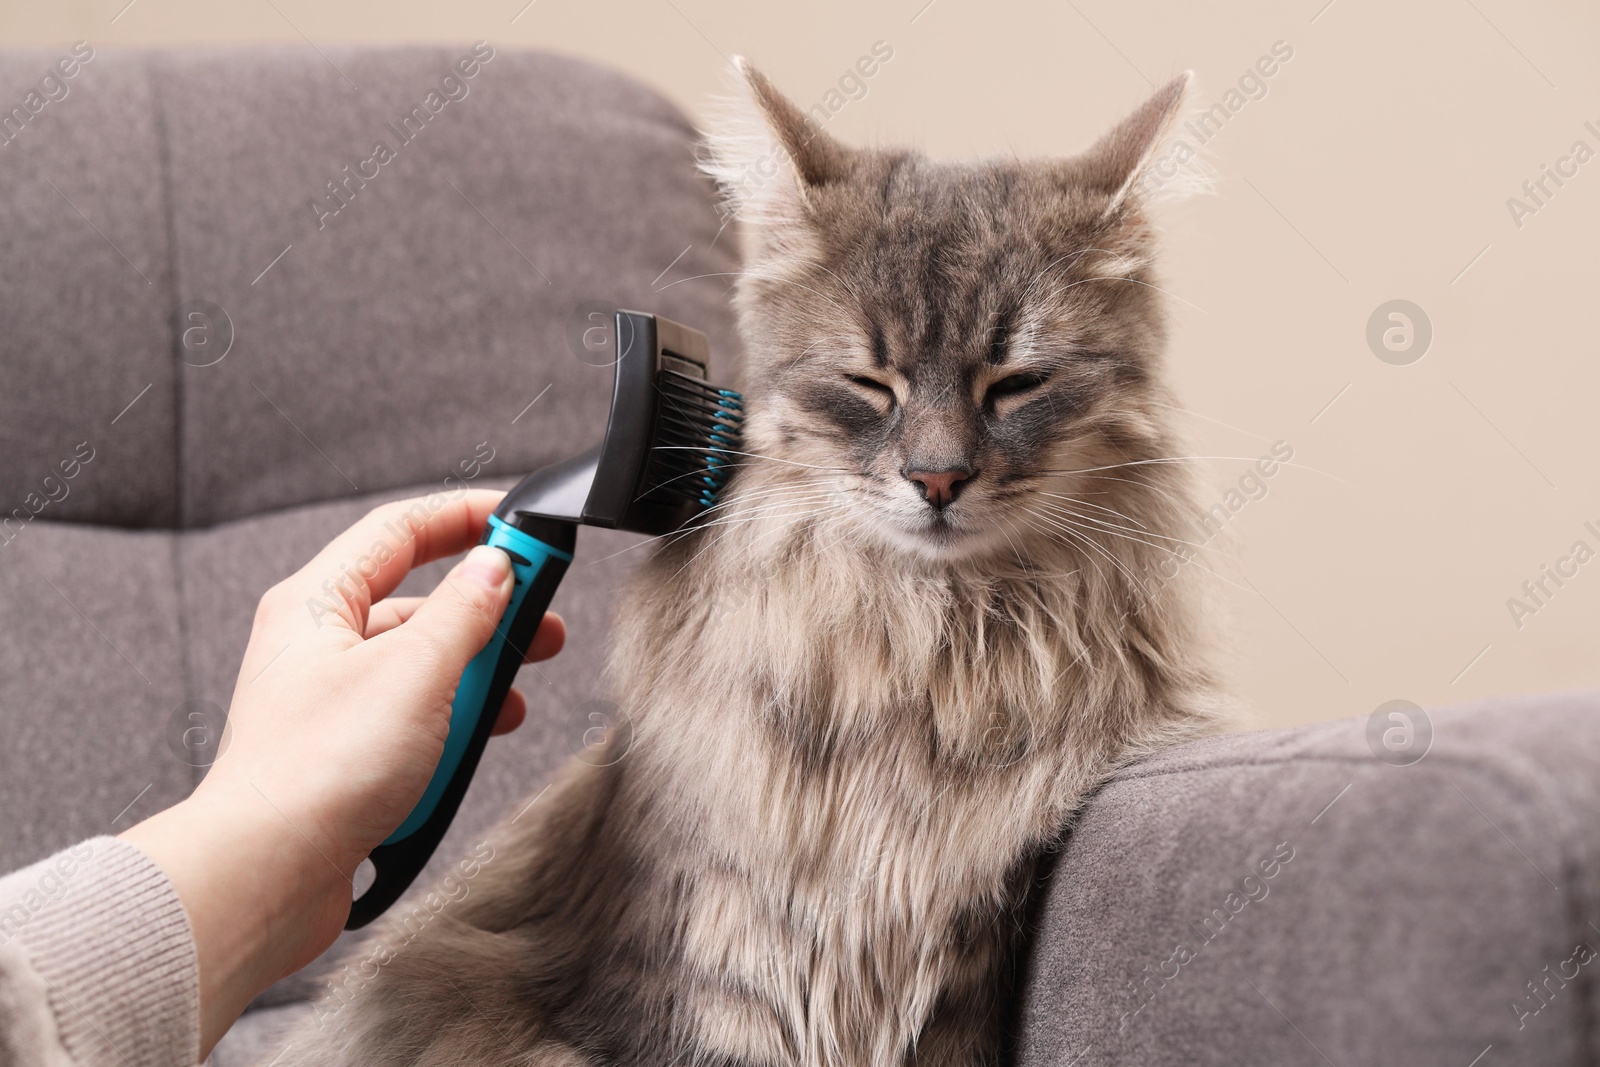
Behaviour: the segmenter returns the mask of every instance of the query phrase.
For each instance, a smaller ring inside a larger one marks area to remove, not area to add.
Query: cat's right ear
[[[1193,74],[1186,71],[1159,88],[1141,105],[1080,156],[1069,161],[1071,178],[1075,183],[1099,191],[1107,197],[1102,211],[1110,216],[1126,203],[1184,196],[1207,189],[1209,171],[1192,146],[1176,135],[1176,128],[1191,92]]]
[[[710,122],[700,167],[718,182],[726,214],[752,223],[781,244],[786,231],[806,226],[816,190],[849,175],[852,163],[852,152],[828,135],[743,57],[734,57],[737,86]]]

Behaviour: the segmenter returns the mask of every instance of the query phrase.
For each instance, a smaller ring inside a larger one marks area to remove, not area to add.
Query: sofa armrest
[[[1594,828],[1600,816],[1600,694],[1508,698],[1429,714],[1433,738],[1424,757],[1380,756],[1384,729],[1404,724],[1364,718],[1211,740],[1174,750],[1125,770],[1098,792],[1055,859],[1042,894],[1018,1012],[1018,1063],[1032,1065],[1255,1063],[1551,1064],[1592,1062],[1600,937]],[[1415,715],[1417,747],[1428,731]]]

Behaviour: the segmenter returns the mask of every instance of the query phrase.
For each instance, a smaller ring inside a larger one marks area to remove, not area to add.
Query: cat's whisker
[[[832,498],[831,494],[803,498],[782,500],[722,516],[708,523],[688,525],[683,528],[684,532],[703,529],[709,529],[741,522],[754,521],[792,508],[828,502]]]
[[[707,538],[707,543],[673,572],[675,576],[694,564],[709,551],[721,544],[728,534],[727,529],[722,529]],[[721,561],[722,565],[731,569],[737,565],[741,556],[747,554],[755,542],[739,546],[742,551],[738,551]],[[790,520],[778,524],[776,531],[780,532],[797,522],[805,519],[813,513],[807,512],[797,516]],[[756,538],[757,542],[763,538]]]
[[[696,517],[701,517],[721,511],[725,513],[736,506],[766,501],[774,498],[797,493],[808,493],[829,494],[861,491],[857,487],[835,486],[818,481],[814,482],[760,486],[733,494],[729,498],[707,508]]]
[[[825,496],[810,498],[796,498],[764,504],[758,508],[750,508],[724,514],[711,521],[699,522],[676,531],[670,536],[688,536],[702,530],[714,531],[714,536],[721,537],[726,533],[728,528],[781,518],[790,510],[798,508],[808,508],[807,515],[832,499]]]
[[[737,498],[721,502],[696,515],[690,525],[698,524],[700,520],[707,519],[713,520],[746,513],[757,507],[789,499],[795,499],[814,495],[820,498],[829,492],[821,487],[785,487],[743,494]]]
[[[1183,554],[1179,549],[1146,540],[1130,534],[1085,522],[1081,516],[1058,512],[1051,515],[1053,519],[1066,523],[1088,536],[1101,536],[1123,540],[1140,545],[1167,556],[1183,559]]]
[[[1150,529],[1145,523],[1121,511],[1101,505],[1080,497],[1053,493],[1043,490],[1034,490],[1038,495],[1054,499],[1066,501],[1087,506],[1132,523],[1141,529],[1146,531]]]
[[[745,275],[746,271],[737,271],[733,272],[713,272],[684,278],[676,280],[653,290],[656,294],[678,284],[715,277],[737,277]]]
[[[827,335],[819,338],[802,350],[802,355],[809,355],[818,347],[825,342],[830,341],[844,340],[849,341],[857,339],[855,335],[847,334],[838,334],[834,335]]]
[[[606,562],[632,551],[666,540],[680,537],[695,530],[719,525],[715,522],[705,523],[697,521],[710,513],[741,503],[749,503],[755,500],[761,501],[782,491],[795,491],[806,488],[819,488],[815,486],[781,485],[764,487],[718,503],[704,510],[689,523],[679,528],[666,533],[645,538],[616,552],[592,561],[588,561],[590,565]],[[818,499],[825,500],[837,492],[854,490],[828,488],[825,492],[818,494]],[[718,518],[738,517],[741,512],[726,512]]]
[[[811,464],[750,452],[731,449],[722,449],[719,454],[745,456],[771,462],[833,472],[848,472],[851,468],[840,466],[836,467]],[[696,446],[654,446],[661,449],[672,448],[685,448],[696,449]]]
[[[1178,560],[1180,564],[1194,563],[1210,574],[1231,585],[1235,584],[1202,563],[1193,555],[1187,555],[1180,551],[1113,529],[1091,526],[1086,528],[1072,521],[1073,519],[1091,522],[1098,522],[1091,516],[1073,515],[1069,512],[1055,514],[1053,518],[1040,513],[1035,513],[1040,519],[1058,525],[1068,524],[1087,540],[1093,541],[1092,535],[1096,530],[1113,537],[1118,537],[1141,544]],[[1202,551],[1205,546],[1174,538],[1167,539]],[[1050,508],[1060,506],[1047,504]]]
[[[1112,536],[1118,536],[1137,541],[1178,560],[1180,566],[1192,564],[1218,580],[1242,592],[1252,592],[1248,588],[1229,579],[1218,571],[1202,562],[1198,553],[1206,549],[1207,545],[1174,538],[1166,538],[1198,550],[1193,554],[1188,554],[1121,533],[1107,530]],[[1075,518],[1090,521],[1095,521],[1089,516],[1075,516]],[[1054,507],[1059,505],[1048,505]]]
[[[784,275],[782,280],[784,285],[811,293],[819,298],[829,307],[840,314],[841,318],[852,318],[853,316],[850,310],[842,305],[838,300],[811,287],[794,280],[791,276]]]
[[[817,551],[821,553],[826,553],[848,538],[857,541],[861,540],[859,532],[848,522],[836,524],[839,531],[838,535],[826,545],[820,546]]]
[[[711,508],[722,507],[740,500],[746,500],[778,492],[807,489],[824,489],[834,487],[835,481],[825,475],[819,476],[804,473],[786,474],[783,480],[751,482],[743,481],[735,483],[726,496]]]
[[[1041,502],[1047,507],[1058,510],[1075,518],[1102,526],[1109,530],[1117,531],[1137,539],[1141,537],[1153,538],[1201,549],[1203,545],[1182,538],[1153,531],[1145,527],[1137,531],[1097,516],[1082,514],[1061,503],[1048,500]],[[1041,494],[1043,496],[1052,497],[1056,494]],[[1061,497],[1060,500],[1069,500],[1070,498]],[[1141,543],[1153,543],[1147,541]]]
[[[1091,479],[1095,481],[1112,481],[1135,486],[1142,490],[1153,491],[1159,494],[1182,511],[1188,512],[1194,509],[1194,501],[1173,492],[1155,482],[1147,481],[1141,481],[1104,474],[1094,474]],[[1105,495],[1112,495],[1108,491]]]
[[[709,522],[693,524],[673,533],[684,536],[703,530],[716,530],[720,536],[729,527],[779,519],[795,509],[803,509],[800,514],[811,514],[828,501],[827,497],[789,500],[768,504],[723,516]]]
[[[1030,574],[1034,573],[1031,565],[1024,557],[1019,546],[1011,535],[1015,528],[1014,522],[1006,522],[1006,517],[1002,516],[1001,521],[1011,528],[1002,527],[1001,532],[1011,546],[1013,554],[1024,571]]]
[[[1157,285],[1139,279],[1128,277],[1101,275],[1074,281],[1051,292],[1046,299],[1052,299],[1058,296],[1063,292],[1078,285],[1101,281],[1118,282],[1141,285],[1155,290],[1193,308],[1203,314],[1210,315],[1203,309],[1188,300]]]
[[[1171,404],[1152,399],[1145,401],[1155,407],[1159,407],[1207,421],[1247,436],[1272,443],[1275,439],[1243,429],[1202,413]]]
[[[1211,568],[1199,561],[1198,551],[1193,554],[1187,554],[1181,551],[1140,539],[1127,534],[1095,527],[1086,527],[1072,523],[1069,517],[1056,514],[1054,521],[1071,525],[1085,537],[1092,538],[1096,534],[1103,534],[1113,537],[1136,542],[1177,561],[1180,567],[1192,563],[1230,585],[1234,584]],[[1204,546],[1193,546],[1200,550]]]
[[[1087,495],[1107,495],[1103,493],[1090,493],[1060,494],[1036,487],[1023,487],[1000,498],[1007,501],[1043,497],[1070,502],[1087,506],[1132,523],[1145,531],[1149,531],[1150,527],[1127,513],[1088,500]],[[1156,492],[1184,511],[1192,510],[1193,505],[1191,501],[1169,491],[1159,485],[1106,475],[1095,475],[1093,479],[1121,482]]]
[[[695,519],[710,517],[717,518],[746,513],[757,508],[799,499],[826,499],[851,490],[817,483],[791,485],[763,486],[750,491],[743,492],[702,511]]]
[[[685,478],[692,479],[702,477],[707,472],[703,469],[697,469],[678,474],[659,483],[663,487]],[[751,493],[769,489],[801,484],[822,485],[822,480],[809,483],[780,483],[774,486],[758,486],[749,490],[744,490],[737,495],[747,496]],[[759,466],[758,462],[739,463],[735,462],[724,462],[718,465],[718,470],[731,470],[744,467]],[[719,503],[707,506],[706,510],[713,510],[718,507],[725,506],[734,495],[731,490],[724,490]],[[694,447],[692,446],[657,446],[662,447]],[[828,470],[828,468],[816,468],[820,470]]]
[[[1019,516],[1029,528],[1051,540],[1063,540],[1072,548],[1080,551],[1083,546],[1081,540],[1069,531],[1059,531],[1042,522],[1042,517],[1025,509]],[[1101,565],[1099,559],[1094,555],[1085,556],[1079,551],[1078,555],[1093,568],[1098,581],[1109,584],[1105,570]],[[1103,552],[1096,555],[1103,556]]]
[[[1145,585],[1126,563],[1081,530],[1077,530],[1037,512],[1032,512],[1036,517],[1056,528],[1059,532],[1098,553],[1115,567],[1149,599],[1150,594]]]
[[[783,533],[796,523],[845,507],[849,502],[841,501],[836,503],[804,513],[784,522],[778,524],[776,528],[740,546],[745,554],[753,552],[754,548],[763,541],[772,536]],[[674,572],[674,577],[696,561],[719,542],[719,538],[707,538],[708,543]],[[740,558],[736,555],[725,561],[729,566]],[[718,532],[726,535],[726,530]]]
[[[1044,506],[1053,510],[1049,514],[1062,521],[1071,523],[1074,527],[1088,534],[1093,533],[1119,538],[1145,546],[1168,555],[1181,557],[1181,553],[1176,549],[1144,538],[1096,518],[1075,513],[1048,502],[1043,502]],[[1169,538],[1177,544],[1194,547],[1190,542]]]
[[[864,304],[867,303],[853,285],[842,278],[834,271],[823,264],[819,263],[814,265],[828,274],[836,280],[845,291]]]
[[[1140,466],[1173,463],[1213,461],[1233,461],[1256,462],[1261,457],[1253,456],[1221,455],[1223,456],[1192,456],[1154,457],[1095,467],[1074,469],[1058,469],[1054,468],[1042,469],[1037,473],[1066,474],[1084,474]],[[1345,484],[1353,484],[1344,479],[1327,471],[1290,461],[1276,461],[1280,466],[1295,467],[1317,473]]]
[[[757,521],[763,516],[757,515],[734,515],[715,522],[690,524],[666,533],[642,539],[634,544],[597,560],[590,561],[590,565],[606,562],[629,552],[664,541],[675,541],[698,530],[709,529],[716,527]]]
[[[722,272],[711,272],[675,280],[652,291],[658,293],[678,284],[715,277],[729,277],[738,278],[742,277],[771,278],[778,276],[775,270],[769,270],[759,267],[749,267],[738,271]]]
[[[1076,258],[1090,252],[1100,252],[1105,253],[1119,260],[1126,258],[1121,254],[1111,250],[1094,247],[1086,247],[1074,252],[1064,254],[1051,261],[1038,271],[1022,294],[1018,302],[1024,302],[1036,284],[1058,263],[1070,258]]]

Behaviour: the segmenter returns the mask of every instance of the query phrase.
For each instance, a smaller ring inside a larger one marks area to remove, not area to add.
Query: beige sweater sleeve
[[[112,837],[88,840],[30,867],[0,879],[0,1067],[191,1067],[199,1058],[198,970],[191,929],[173,885],[140,849]]]

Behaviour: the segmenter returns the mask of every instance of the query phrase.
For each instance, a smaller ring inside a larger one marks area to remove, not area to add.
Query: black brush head
[[[671,532],[716,503],[727,484],[741,443],[743,414],[740,394],[708,382],[709,350],[704,334],[658,316],[624,310],[616,313],[615,331],[617,354],[611,411],[603,443],[583,454],[533,473],[509,493],[496,512],[501,518],[532,531],[550,520],[618,528],[653,535]]]

